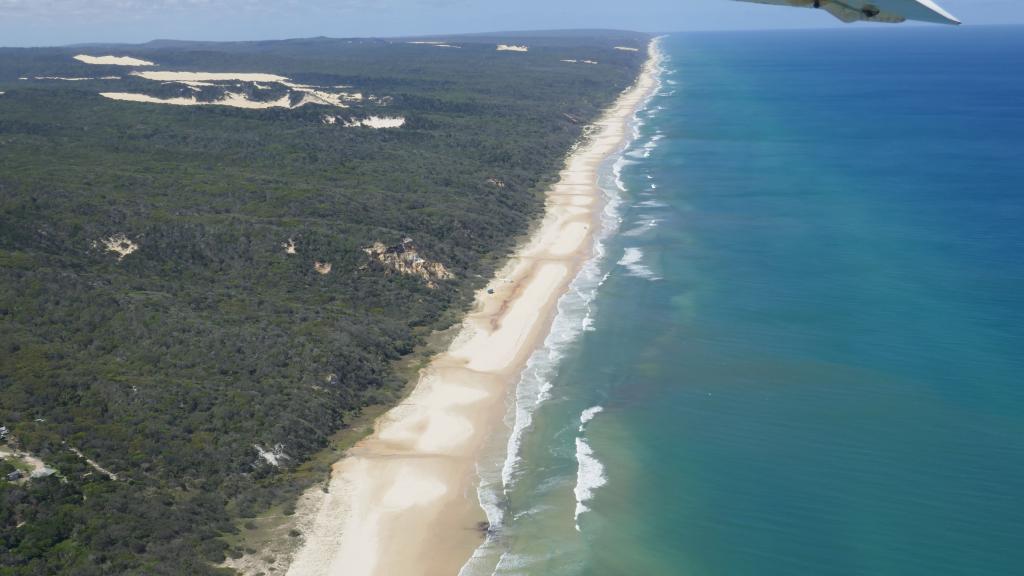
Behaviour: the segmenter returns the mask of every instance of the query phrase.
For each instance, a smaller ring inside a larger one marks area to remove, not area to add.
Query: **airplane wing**
[[[958,20],[931,0],[739,0],[741,1],[788,6],[821,8],[844,22],[866,21],[896,23],[912,20],[956,25],[961,24]]]

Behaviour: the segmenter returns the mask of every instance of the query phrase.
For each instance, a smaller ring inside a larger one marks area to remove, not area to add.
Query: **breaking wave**
[[[604,466],[595,456],[592,448],[583,434],[586,424],[604,409],[600,405],[586,409],[581,413],[579,429],[581,435],[576,438],[577,481],[574,490],[576,501],[574,513],[575,530],[580,531],[579,522],[580,515],[589,510],[585,503],[593,498],[594,490],[606,484],[607,480],[604,474]]]
[[[642,248],[632,247],[626,248],[622,257],[616,264],[625,267],[629,276],[653,280],[657,280],[661,279],[646,265],[642,263],[644,255]]]
[[[650,218],[640,223],[636,226],[625,231],[621,235],[625,237],[638,237],[654,229],[661,220],[654,218]]]

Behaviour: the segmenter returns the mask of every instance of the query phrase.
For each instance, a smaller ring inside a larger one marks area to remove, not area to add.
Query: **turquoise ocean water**
[[[660,91],[638,115],[636,141],[607,167],[604,183],[611,198],[598,254],[562,301],[552,335],[532,359],[509,410],[508,427],[481,464],[481,497],[495,526],[492,536],[462,573],[513,575],[1024,575],[1024,28],[885,28],[809,32],[671,35],[660,43],[666,57]]]

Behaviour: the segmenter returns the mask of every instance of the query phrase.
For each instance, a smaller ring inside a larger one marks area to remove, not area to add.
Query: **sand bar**
[[[420,375],[417,385],[407,400],[386,413],[376,422],[375,433],[354,446],[334,467],[327,495],[314,488],[300,502],[304,539],[289,568],[289,576],[455,575],[484,539],[478,526],[486,519],[477,499],[476,463],[489,435],[502,425],[507,394],[516,383],[527,360],[548,334],[558,300],[590,256],[604,196],[597,184],[600,165],[610,155],[620,151],[629,136],[629,123],[636,110],[656,88],[656,49],[634,87],[625,92],[597,123],[591,137],[568,158],[559,183],[548,191],[544,218],[531,236],[489,284],[476,295],[476,305],[447,351],[436,356]]]

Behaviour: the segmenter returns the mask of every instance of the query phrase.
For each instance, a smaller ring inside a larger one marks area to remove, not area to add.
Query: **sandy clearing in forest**
[[[118,262],[122,261],[125,257],[135,252],[139,249],[139,245],[135,242],[127,237],[124,233],[118,233],[107,238],[101,239],[98,243],[94,243],[94,246],[99,246],[101,243],[106,250],[118,254]]]
[[[30,453],[19,450],[15,450],[9,447],[0,447],[0,459],[18,460],[30,468],[29,473],[29,478],[38,478],[48,476],[56,472],[56,470],[47,466],[44,461]]]

